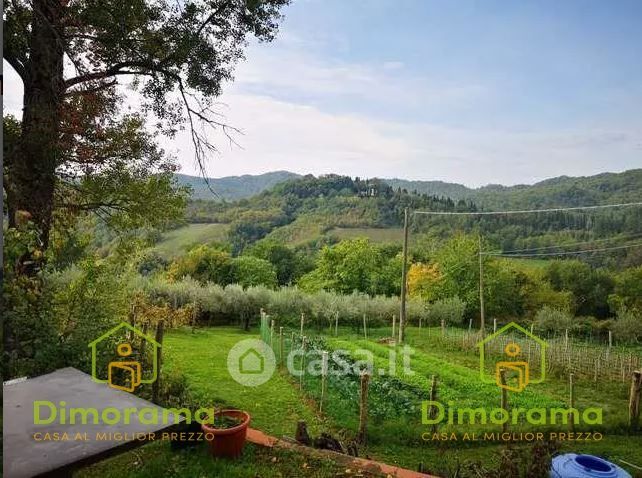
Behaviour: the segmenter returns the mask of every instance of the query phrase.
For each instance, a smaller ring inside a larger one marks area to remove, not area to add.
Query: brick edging
[[[343,465],[349,466],[373,473],[378,473],[398,478],[439,478],[435,476],[418,472],[403,468],[386,464],[372,460],[365,459],[339,453],[331,450],[317,449],[279,439],[264,433],[256,429],[248,428],[247,433],[247,440],[257,445],[272,448],[281,448],[293,450],[313,456],[323,458],[329,458]]]

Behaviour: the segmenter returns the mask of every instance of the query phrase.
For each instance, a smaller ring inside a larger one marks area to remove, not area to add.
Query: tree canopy
[[[56,198],[73,198],[73,207],[85,209],[119,210],[125,204],[133,206],[135,216],[145,213],[142,206],[150,207],[172,188],[164,174],[170,172],[168,160],[154,145],[153,136],[145,132],[142,117],[154,117],[156,131],[171,137],[182,128],[189,128],[197,160],[200,166],[215,148],[208,131],[218,130],[230,135],[232,128],[223,122],[213,106],[225,82],[231,80],[234,67],[242,57],[248,34],[267,42],[274,37],[280,17],[279,9],[289,0],[188,0],[181,2],[161,0],[84,0],[73,2],[54,0],[15,0],[4,6],[4,59],[14,68],[24,84],[23,113],[20,128],[10,125],[15,132],[6,155],[5,175],[10,227],[15,225],[17,211],[26,211],[40,234],[42,246],[47,248]],[[121,81],[138,91],[140,115],[123,114],[123,99],[117,84]],[[78,205],[78,188],[86,195]],[[132,204],[131,197],[142,199]]]

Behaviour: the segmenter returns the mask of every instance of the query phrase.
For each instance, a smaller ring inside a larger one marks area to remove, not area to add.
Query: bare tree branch
[[[9,50],[8,52],[6,48],[3,52],[3,58],[7,61],[20,77],[22,79],[23,83],[27,81],[28,77],[26,66],[15,56]]]

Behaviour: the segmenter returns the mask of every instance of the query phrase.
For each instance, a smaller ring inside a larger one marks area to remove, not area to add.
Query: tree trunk
[[[47,249],[52,218],[54,196],[55,172],[59,157],[58,148],[61,109],[64,92],[63,59],[64,52],[62,18],[64,9],[62,0],[33,0],[33,19],[29,50],[31,54],[24,83],[23,114],[21,136],[9,162],[8,187],[8,195],[10,216],[8,225],[15,227],[19,220],[18,216],[24,213],[36,225],[42,249]]]

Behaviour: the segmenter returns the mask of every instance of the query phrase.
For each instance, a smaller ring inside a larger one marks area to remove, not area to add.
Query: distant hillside
[[[383,179],[390,186],[429,195],[448,197],[456,201],[462,199],[469,200],[486,210],[512,208],[537,208],[542,207],[591,205],[618,202],[637,201],[642,200],[642,169],[635,169],[620,173],[605,173],[593,176],[581,177],[573,177],[563,176],[549,179],[530,185],[505,186],[501,185],[489,185],[474,189],[458,184],[439,181],[411,181],[399,179]]]
[[[424,194],[420,195],[394,189],[381,180],[375,179],[365,180],[336,175],[316,177],[309,175],[285,181],[268,190],[242,201],[223,203],[219,201],[195,200],[189,204],[186,213],[187,221],[193,223],[231,223],[230,235],[234,250],[240,250],[254,242],[268,236],[277,241],[301,244],[315,239],[334,227],[372,227],[387,228],[400,226],[404,208],[456,211],[469,211],[474,209],[474,205],[461,201],[457,202]]]
[[[277,184],[287,180],[301,177],[297,174],[285,171],[276,171],[258,175],[253,175],[231,176],[219,178],[208,178],[209,184],[214,193],[209,189],[205,180],[202,177],[180,174],[175,175],[181,185],[187,185],[191,186],[193,190],[192,199],[221,200],[237,200],[253,196],[273,187]]]
[[[555,206],[573,206],[599,204],[642,200],[642,169],[635,169],[620,173],[605,173],[593,176],[581,177],[573,177],[563,176],[542,181],[532,185],[517,185],[513,186],[489,185],[478,188],[469,188],[460,184],[437,181],[413,181],[395,178],[381,180],[395,190],[399,189],[431,196],[449,198],[456,202],[460,200],[472,201],[481,208],[489,210],[507,208],[531,208]],[[193,189],[193,199],[219,200],[220,198],[230,201],[251,197],[273,188],[277,184],[292,179],[300,179],[301,175],[285,171],[278,171],[257,175],[234,176],[209,179],[210,185],[219,197],[211,192],[202,177],[177,174],[180,184],[189,184]]]
[[[545,207],[563,206],[567,207],[613,203],[642,201],[642,169],[635,169],[620,173],[606,173],[584,177],[572,177],[564,176],[545,180],[532,185],[519,185],[510,187],[491,185],[474,190],[467,198],[472,200],[479,206],[485,209],[526,208],[531,209]]]
[[[480,210],[529,209],[642,201],[642,169],[619,173],[607,173],[589,177],[559,177],[531,185],[505,186],[491,185],[476,189],[447,183],[353,178],[337,175],[293,177],[248,198],[234,202],[195,200],[188,205],[185,219],[190,223],[206,223],[229,224],[228,237],[236,253],[258,241],[265,239],[291,245],[316,248],[343,238],[366,236],[377,242],[399,243],[404,209],[458,212]],[[452,236],[454,231],[482,232],[485,239],[497,249],[506,250],[542,247],[549,252],[561,244],[607,239],[619,243],[628,242],[642,235],[642,207],[616,209],[486,217],[482,221],[475,217],[411,216],[412,237],[424,234],[437,241]],[[642,262],[642,250],[632,249],[617,251],[604,257],[612,265],[634,265]],[[448,190],[460,199],[444,197]]]

